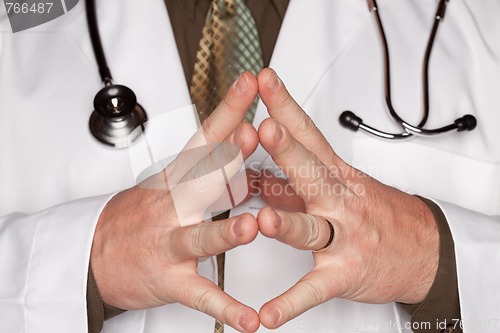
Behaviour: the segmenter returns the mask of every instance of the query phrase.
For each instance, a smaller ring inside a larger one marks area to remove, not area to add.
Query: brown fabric
[[[208,10],[212,0],[165,0],[166,5],[169,15],[187,83],[190,87],[193,74],[193,70],[202,30]],[[274,47],[289,0],[247,0],[246,2],[256,23],[261,45],[264,67],[268,66],[271,58]]]
[[[89,333],[97,333],[101,332],[103,325],[104,321],[125,312],[125,311],[113,307],[104,303],[101,298],[95,283],[95,281],[91,265],[89,265],[87,285],[87,308],[88,330]]]
[[[458,288],[457,274],[455,258],[454,243],[446,218],[440,208],[433,202],[427,199],[420,197],[427,205],[431,210],[436,220],[440,236],[440,256],[438,269],[434,283],[426,298],[422,303],[410,305],[401,304],[402,306],[412,317],[412,323],[415,323],[415,327],[419,326],[424,327],[423,323],[431,323],[431,329],[415,329],[414,333],[427,332],[441,332],[448,325],[456,329],[448,332],[463,333],[459,325],[461,318]]]
[[[87,284],[87,308],[88,330],[89,333],[99,333],[102,329],[104,318],[103,303],[96,289],[92,271],[89,264],[89,268]]]

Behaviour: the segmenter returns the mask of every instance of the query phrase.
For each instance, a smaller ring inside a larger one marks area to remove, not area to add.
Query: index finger
[[[267,68],[261,71],[258,76],[259,92],[261,99],[267,107],[269,115],[283,125],[288,128],[294,138],[312,152],[326,165],[330,167],[332,163],[332,158],[336,155],[328,142],[321,132],[316,126],[312,120],[297,103],[290,94],[273,69]]]
[[[238,78],[229,89],[226,95],[211,114],[201,125],[200,129],[186,145],[185,149],[189,149],[210,143],[219,143],[223,141],[232,133],[237,129],[244,120],[248,110],[257,96],[258,86],[256,77],[250,71],[244,71]]]
[[[247,244],[253,241],[257,235],[258,231],[258,227],[256,219],[250,214],[245,214],[222,220],[206,223],[201,223],[179,228],[174,230],[169,234],[166,242],[169,249],[168,255],[176,262],[191,260],[213,256],[230,250],[238,246]]]
[[[277,328],[312,308],[321,304],[333,298],[338,291],[327,285],[328,280],[331,279],[331,272],[315,269],[307,274],[302,278],[293,286],[284,293],[263,305],[259,312],[260,321],[266,328],[273,329]]]
[[[266,206],[259,213],[257,218],[260,232],[267,237],[272,238],[301,250],[317,250],[325,248],[325,244],[331,245],[333,241],[333,224],[324,218],[308,214],[279,211]]]
[[[329,168],[323,164],[315,154],[310,151],[291,135],[290,131],[275,120],[268,118],[261,123],[258,134],[260,142],[263,147],[270,155],[274,161],[282,170],[287,177],[289,182],[295,191],[306,202],[306,209],[311,204],[318,208],[325,207],[332,209],[338,204],[334,199],[342,196],[346,191],[350,191],[343,183],[339,181],[335,174],[332,174]],[[326,212],[314,211],[315,214]]]
[[[188,171],[220,144],[227,140],[229,136],[237,131],[245,119],[246,113],[256,97],[258,89],[256,77],[250,71],[244,71],[229,89],[226,95],[209,117],[204,121],[201,128],[191,137],[173,163],[171,163],[164,168],[169,177],[169,181],[177,182]],[[246,126],[246,133],[250,132],[248,127],[255,133],[255,129],[251,126]],[[250,134],[246,135],[245,139],[253,135]]]
[[[251,333],[256,332],[260,324],[259,317],[255,310],[239,302],[223,291],[212,282],[198,275],[189,274],[185,274],[182,280],[184,285],[177,289],[177,298],[180,303],[189,307],[207,314],[212,317],[232,327],[240,332]],[[170,283],[167,278],[166,283]]]

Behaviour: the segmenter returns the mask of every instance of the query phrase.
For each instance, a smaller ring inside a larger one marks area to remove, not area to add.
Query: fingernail
[[[281,315],[280,311],[276,308],[275,308],[271,311],[270,315],[273,326],[274,327],[276,327],[277,324],[281,316]]]
[[[233,223],[232,229],[235,235],[239,237],[244,235],[243,224],[241,220],[238,220]]]
[[[244,73],[242,73],[235,82],[234,85],[235,88],[237,92],[242,93],[243,93],[248,90],[249,86],[249,80],[246,74]]]
[[[276,91],[278,88],[280,84],[280,80],[275,71],[274,70],[270,70],[268,77],[267,83],[268,89],[269,87],[272,91]]]
[[[245,314],[244,314],[240,316],[238,324],[243,330],[247,331],[249,330],[249,326],[251,319],[249,315]]]
[[[284,130],[282,126],[275,120],[275,128],[274,139],[275,141],[279,141],[283,138],[284,134]]]
[[[280,215],[276,212],[274,210],[273,222],[273,226],[277,229],[281,226],[282,222]]]

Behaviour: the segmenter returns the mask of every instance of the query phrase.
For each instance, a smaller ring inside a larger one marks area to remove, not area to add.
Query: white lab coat
[[[431,63],[431,103],[430,128],[446,124],[466,113],[477,115],[478,127],[473,132],[391,143],[349,131],[339,126],[338,115],[345,109],[353,110],[368,123],[386,130],[399,130],[387,113],[383,95],[382,55],[375,24],[364,0],[291,0],[271,62],[297,101],[312,117],[342,158],[377,178],[406,191],[435,199],[447,216],[455,242],[462,315],[467,332],[498,332],[500,303],[500,132],[496,127],[500,122],[500,3],[496,0],[452,0],[437,39]],[[92,238],[98,216],[113,192],[135,185],[134,173],[127,150],[111,150],[96,142],[87,129],[94,96],[101,86],[86,24],[83,2],[57,20],[13,36],[4,12],[0,12],[0,217],[0,300],[0,332],[86,332],[86,280]],[[132,88],[151,118],[191,104],[169,21],[162,0],[105,0],[97,3],[102,40],[115,81]],[[433,0],[379,0],[392,58],[394,106],[411,123],[418,123],[422,108],[421,63],[437,2]],[[258,309],[265,301],[285,290],[312,267],[312,256],[259,236],[255,242],[227,253],[226,290],[236,298]],[[409,319],[395,304],[368,305],[335,299],[304,314],[281,328],[277,332],[411,332],[399,327]],[[212,332],[214,319],[176,304],[146,311],[130,311],[105,323],[104,332],[136,333],[141,332]],[[176,123],[166,127],[164,139],[172,153],[178,151],[197,126],[192,112],[183,112]],[[253,166],[273,164],[261,149],[247,162]],[[213,259],[200,263],[200,273],[214,278]],[[236,211],[257,211],[263,203],[256,199]],[[261,104],[255,117],[256,126],[268,115]]]

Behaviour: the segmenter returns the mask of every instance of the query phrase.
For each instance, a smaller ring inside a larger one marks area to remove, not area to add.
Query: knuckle
[[[197,225],[191,229],[191,246],[193,254],[197,257],[202,257],[205,255],[204,250],[204,233],[202,230],[202,224]]]
[[[212,302],[212,300],[214,296],[214,291],[212,290],[205,290],[196,297],[194,301],[193,306],[194,309],[202,312],[207,313]]]
[[[289,309],[287,321],[292,319],[293,318],[297,315],[296,310],[295,302],[291,299],[288,297],[284,297],[283,300],[284,304],[285,302],[285,307]]]
[[[288,239],[292,238],[295,232],[294,232],[296,228],[294,223],[290,223],[290,221],[287,216],[283,215],[285,214],[280,214],[283,220],[285,228],[282,229],[282,236],[284,239]]]
[[[307,228],[308,228],[304,246],[308,249],[315,248],[322,245],[318,245],[319,235],[319,231],[320,229],[318,220],[311,215],[306,215],[308,221],[307,222]]]
[[[218,228],[218,238],[220,242],[221,240],[223,244],[232,244],[232,243],[228,236],[229,235],[231,234],[231,228],[232,224],[230,223],[221,223]]]
[[[285,141],[286,143],[282,145],[280,145],[279,149],[281,150],[280,153],[283,156],[287,158],[293,158],[297,153],[298,148],[297,143],[291,136]],[[291,172],[292,176],[296,176],[296,172],[295,168],[286,168],[287,172]]]
[[[312,281],[306,280],[307,281],[303,281],[303,285],[307,295],[308,295],[310,302],[315,306],[320,304],[324,302],[324,296],[322,291],[317,284],[313,283]]]
[[[291,105],[293,105],[294,101],[289,92],[288,91],[279,99],[281,100],[277,101],[277,106],[280,108],[285,108]]]
[[[301,112],[296,127],[296,132],[302,137],[309,137],[312,133],[316,131],[316,126],[311,117],[304,112]]]
[[[222,310],[219,321],[220,320],[224,323],[230,323],[231,321],[231,307],[229,302],[228,304],[226,304]]]

